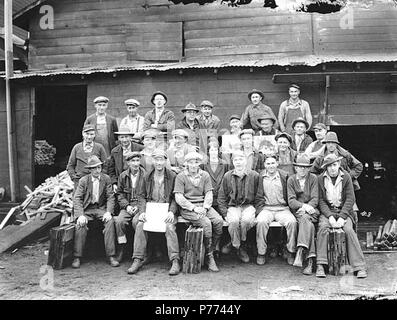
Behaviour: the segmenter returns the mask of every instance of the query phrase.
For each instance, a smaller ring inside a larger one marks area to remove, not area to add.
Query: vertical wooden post
[[[13,77],[13,51],[12,28],[13,24],[12,19],[12,0],[4,0],[4,19],[5,41],[5,60],[6,82],[6,102],[7,124],[8,155],[9,165],[10,187],[11,199],[12,203],[16,201],[16,195],[15,162],[15,135],[12,112],[10,79]]]

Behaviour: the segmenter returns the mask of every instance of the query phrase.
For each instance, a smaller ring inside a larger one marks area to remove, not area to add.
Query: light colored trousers
[[[229,207],[227,211],[226,221],[228,222],[228,229],[233,247],[239,249],[241,242],[245,242],[247,237],[247,233],[255,224],[255,213],[256,209],[251,205],[244,205],[239,207]]]
[[[269,228],[271,222],[276,221],[286,228],[287,236],[287,250],[292,253],[296,252],[296,242],[298,227],[298,223],[294,215],[290,211],[288,207],[277,211],[276,211],[265,208],[260,212],[256,218],[256,238],[257,244],[258,254],[262,255],[266,255],[267,245],[267,236]]]

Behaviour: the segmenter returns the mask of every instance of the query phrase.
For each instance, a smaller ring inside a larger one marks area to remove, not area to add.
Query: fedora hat
[[[330,142],[340,144],[340,142],[339,141],[336,133],[332,131],[328,131],[326,135],[324,140],[321,142],[324,144],[328,142],[328,143]]]
[[[191,110],[196,112],[197,114],[199,111],[196,106],[196,105],[190,102],[180,111],[184,112],[189,111]]]
[[[164,95],[166,94],[160,91],[155,91],[157,92],[154,92],[151,98],[151,100],[150,100],[153,105],[154,105],[154,99],[156,95],[162,95],[164,98],[166,102],[166,104],[168,100],[166,95]]]
[[[281,133],[280,133],[275,136],[275,140],[278,141],[278,139],[282,137],[286,138],[289,142],[290,144],[292,143],[292,139],[291,135],[287,134],[289,133],[283,132]]]
[[[294,128],[296,124],[300,122],[305,124],[306,130],[310,129],[309,128],[309,124],[306,120],[301,117],[300,117],[296,119],[292,122],[292,128]]]
[[[251,102],[251,98],[252,94],[256,93],[260,95],[262,98],[263,100],[264,98],[264,93],[262,91],[255,89],[251,90],[248,94],[248,98]]]
[[[104,163],[100,161],[100,159],[95,155],[93,155],[88,158],[87,166],[86,164],[85,167],[85,168],[89,169],[94,168],[98,166],[103,164]]]
[[[306,167],[310,167],[313,165],[310,163],[310,159],[307,154],[303,153],[301,153],[297,155],[295,161],[293,163],[294,166]]]
[[[103,96],[100,96],[96,97],[93,101],[94,103],[105,102],[105,103],[109,102],[109,99],[107,97]]]
[[[130,131],[128,127],[124,126],[125,127],[120,127],[120,130],[115,132],[114,133],[114,134],[119,135],[133,135],[131,136],[135,135],[135,133]]]
[[[142,157],[142,154],[140,152],[134,151],[135,152],[130,152],[126,155],[125,160],[128,161],[132,160],[132,159],[137,157],[140,158]]]
[[[323,158],[323,164],[321,166],[322,169],[324,169],[333,163],[334,163],[342,159],[344,157],[339,157],[334,154],[329,154]]]

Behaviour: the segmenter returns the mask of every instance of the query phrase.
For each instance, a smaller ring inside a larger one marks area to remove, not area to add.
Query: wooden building
[[[86,116],[94,112],[92,100],[100,94],[110,98],[108,112],[120,120],[126,113],[123,100],[133,97],[141,102],[140,114],[144,115],[150,108],[150,95],[158,89],[168,94],[168,106],[180,120],[182,116],[180,109],[190,101],[198,105],[204,98],[215,102],[214,113],[221,118],[223,127],[228,127],[228,116],[233,113],[241,113],[248,104],[247,92],[256,87],[265,93],[265,103],[271,106],[276,114],[282,101],[288,98],[288,84],[295,81],[302,86],[301,97],[310,102],[315,123],[319,118],[339,133],[341,142],[364,162],[369,162],[378,158],[383,161],[395,160],[397,113],[397,6],[391,1],[374,1],[374,5],[367,7],[352,5],[332,14],[307,13],[265,8],[262,0],[253,0],[250,4],[232,8],[219,1],[209,4],[175,4],[167,0],[54,0],[50,1],[22,1],[17,11],[14,7],[14,24],[24,31],[29,31],[26,68],[16,72],[12,83],[12,100],[16,122],[19,197],[23,197],[25,193],[23,186],[37,184],[33,159],[33,145],[35,139],[45,139],[57,148],[57,165],[50,174],[63,170],[73,144],[81,140],[81,127]],[[7,152],[0,153],[0,185],[9,186]],[[4,90],[0,89],[0,125],[2,132],[6,132],[6,120]],[[0,147],[7,150],[6,134],[0,136]]]

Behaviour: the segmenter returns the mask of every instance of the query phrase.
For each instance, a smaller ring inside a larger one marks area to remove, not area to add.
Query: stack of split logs
[[[51,145],[45,140],[36,140],[35,143],[35,164],[40,165],[53,165],[55,160],[56,148]]]
[[[59,212],[63,213],[61,221],[61,225],[70,222],[72,218],[72,213],[73,205],[72,196],[74,185],[66,170],[53,177],[48,178],[32,192],[26,185],[25,188],[28,192],[26,196],[26,200],[18,206],[12,208],[0,225],[0,230],[4,227],[10,218],[15,215],[15,223],[21,225],[27,223],[39,215],[41,219],[45,219],[47,212]]]
[[[367,232],[367,248],[375,250],[397,250],[397,219],[392,220],[388,220],[384,226],[379,226],[379,229],[374,240],[374,234],[371,232]]]

